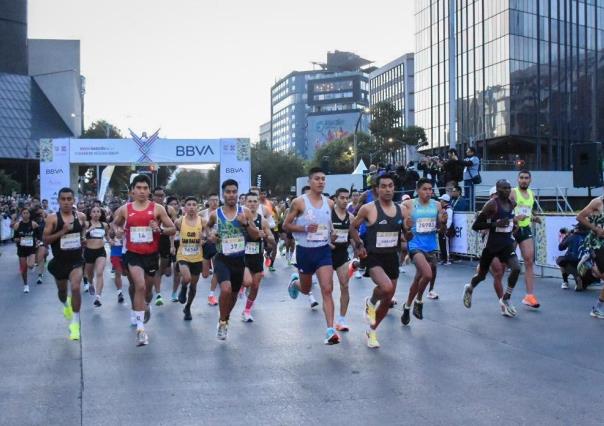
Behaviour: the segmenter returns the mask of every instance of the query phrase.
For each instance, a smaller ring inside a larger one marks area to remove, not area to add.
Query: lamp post
[[[358,156],[357,149],[357,134],[359,125],[362,118],[363,114],[368,114],[371,112],[370,108],[366,107],[359,111],[359,116],[356,123],[353,136],[353,151],[354,149],[353,156],[354,160],[353,169],[353,173],[357,165],[357,160]]]

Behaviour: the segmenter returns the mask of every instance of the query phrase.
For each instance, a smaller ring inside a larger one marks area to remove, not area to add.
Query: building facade
[[[402,56],[379,68],[372,72],[369,76],[369,103],[371,108],[379,102],[388,102],[394,105],[396,109],[402,113],[397,125],[403,127],[410,126],[415,124],[414,81],[414,57],[413,52]]]
[[[259,126],[259,129],[258,144],[263,144],[269,147],[271,146],[271,123],[269,120],[268,122],[264,123]]]
[[[604,0],[456,0],[455,29],[456,122],[453,126],[457,136],[457,144],[460,150],[475,144],[486,169],[505,169],[521,167],[545,170],[568,170],[572,163],[572,143],[602,140],[604,134]],[[425,128],[429,144],[426,150],[439,151],[449,146],[449,0],[416,0],[416,53],[415,58],[416,124]]]
[[[324,144],[345,136],[353,132],[360,113],[369,104],[368,73],[360,68],[370,62],[352,53],[335,51],[328,53],[326,64],[319,64],[320,70],[293,72],[276,82],[271,89],[271,146],[274,151],[294,153],[306,159],[313,158],[315,150]],[[359,130],[367,130],[368,126],[366,117],[359,123]]]

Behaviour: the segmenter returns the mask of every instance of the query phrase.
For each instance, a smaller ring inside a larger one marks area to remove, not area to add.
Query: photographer
[[[480,159],[476,156],[476,151],[474,147],[468,147],[466,151],[466,158],[464,158],[463,163],[465,167],[463,175],[464,183],[464,195],[468,200],[470,206],[470,210],[474,212],[475,208],[474,185],[478,185],[482,182],[480,174]]]
[[[452,188],[456,186],[463,180],[464,162],[459,159],[456,149],[449,149],[447,155],[447,159],[444,163],[442,167],[442,173],[444,176],[444,181],[447,188],[451,187]]]
[[[580,258],[580,249],[587,234],[588,230],[580,224],[576,224],[574,228],[570,231],[565,228],[561,228],[559,236],[561,240],[558,247],[559,251],[566,250],[566,254],[555,259],[561,271],[563,281],[561,287],[563,289],[569,289],[568,278],[571,274],[575,281],[575,291],[581,291],[584,289],[582,279],[578,273],[577,268]]]

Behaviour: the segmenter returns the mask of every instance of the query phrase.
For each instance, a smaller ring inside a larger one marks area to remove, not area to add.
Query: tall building
[[[273,150],[283,152],[293,152],[305,158],[312,158],[316,149],[326,143],[353,133],[360,111],[368,105],[368,70],[360,68],[370,62],[352,53],[335,51],[328,53],[327,62],[318,64],[321,69],[309,71],[295,71],[276,82],[271,89],[271,145]],[[366,120],[362,120],[359,129],[367,130]]]
[[[260,144],[264,144],[269,147],[271,146],[271,121],[264,123],[259,126],[259,134],[258,143]]]
[[[23,184],[23,191],[36,192],[35,179],[38,174],[39,142],[42,138],[77,137],[82,133],[83,99],[84,93],[83,78],[80,74],[80,45],[78,40],[27,40],[27,0],[0,0],[0,94],[0,168],[6,171]]]
[[[531,169],[567,170],[571,164],[571,144],[604,138],[604,0],[457,0],[455,17],[456,83],[456,134],[458,149],[475,144],[487,169],[511,168],[520,164]],[[415,56],[416,124],[426,129],[429,145],[425,149],[435,151],[448,147],[449,115],[449,0],[416,0],[416,52]]]
[[[369,90],[370,108],[378,103],[386,101],[394,105],[396,109],[402,113],[397,125],[403,127],[414,125],[415,121],[414,88],[414,57],[413,53],[408,53],[373,71],[369,76]]]

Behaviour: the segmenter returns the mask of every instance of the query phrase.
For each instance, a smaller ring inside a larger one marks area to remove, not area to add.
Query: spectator
[[[565,254],[557,258],[556,262],[560,268],[563,281],[561,287],[563,289],[569,289],[568,278],[571,274],[575,281],[575,291],[581,291],[584,289],[581,276],[578,273],[577,268],[580,258],[580,250],[589,230],[580,224],[576,224],[573,230],[569,231],[564,228],[560,230],[560,234],[561,240],[558,249],[561,251],[566,250]]]
[[[476,151],[474,147],[468,147],[466,153],[466,157],[463,162],[465,167],[463,175],[464,183],[464,195],[468,200],[470,210],[474,212],[475,208],[474,186],[481,183],[480,168],[480,160],[476,155]]]
[[[445,194],[440,197],[440,201],[442,208],[446,211],[447,217],[446,227],[444,232],[439,232],[439,242],[441,258],[441,265],[451,265],[449,254],[449,250],[450,240],[455,234],[455,229],[453,223],[453,210],[450,205],[451,197],[447,194]]]
[[[444,177],[444,183],[447,188],[456,186],[463,180],[464,162],[459,159],[456,149],[450,149],[448,152],[448,156],[447,160],[443,164],[442,169],[442,173]]]
[[[452,188],[451,195],[451,206],[454,212],[459,212],[468,211],[468,201],[462,195],[462,191],[460,185],[456,185]]]
[[[415,164],[412,160],[406,167],[404,176],[401,176],[401,185],[405,194],[410,195],[408,196],[413,197],[414,191],[415,191],[417,182],[420,178],[418,173],[415,169]]]

